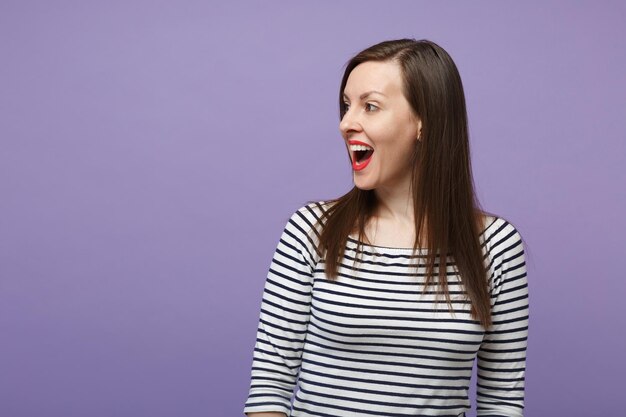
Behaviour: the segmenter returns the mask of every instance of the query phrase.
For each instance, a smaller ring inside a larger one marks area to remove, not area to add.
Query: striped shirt
[[[314,247],[317,235],[311,230],[322,213],[323,200],[300,207],[292,214],[284,229],[270,265],[262,296],[260,315],[252,361],[250,389],[243,412],[281,412],[289,416],[462,416],[471,409],[468,393],[474,361],[477,357],[477,416],[523,416],[525,367],[529,316],[528,291],[524,250],[520,234],[512,224],[499,217],[487,216],[480,238],[487,270],[494,326],[488,331],[470,316],[470,307],[453,265],[453,259],[448,257],[448,288],[455,314],[449,313],[447,304],[441,293],[436,306],[437,288],[432,286],[423,294],[426,249],[419,249],[415,256],[410,248],[393,248],[363,244],[361,263],[353,264],[358,240],[349,235],[343,260],[339,266],[337,281],[327,280],[324,271],[324,261]]]

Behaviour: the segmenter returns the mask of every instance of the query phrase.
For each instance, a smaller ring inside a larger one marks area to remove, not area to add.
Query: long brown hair
[[[454,312],[447,286],[447,259],[442,254],[450,254],[471,304],[471,316],[486,328],[492,325],[490,298],[485,265],[479,237],[486,212],[481,209],[475,194],[471,167],[466,106],[461,79],[455,64],[447,52],[430,40],[400,39],[383,41],[360,52],[347,62],[339,93],[340,121],[346,112],[343,94],[349,74],[358,65],[367,61],[389,61],[398,63],[402,73],[403,93],[413,111],[422,121],[421,140],[416,142],[412,155],[411,191],[413,195],[416,238],[412,249],[415,255],[419,242],[426,241],[428,249],[426,263],[426,281],[423,292],[433,283],[435,262],[439,257],[438,292],[444,294],[450,311]],[[361,190],[355,186],[347,193],[339,198],[326,200],[328,204],[318,222],[322,224],[321,234],[314,228],[319,240],[317,251],[325,254],[325,273],[328,279],[336,281],[339,263],[343,257],[349,233],[358,232],[357,257],[363,240],[368,242],[364,227],[377,208],[377,198],[373,190]],[[424,227],[426,231],[426,240],[421,239]]]

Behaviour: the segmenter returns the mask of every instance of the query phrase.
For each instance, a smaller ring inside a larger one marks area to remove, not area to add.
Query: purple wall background
[[[461,73],[467,98],[475,179],[482,206],[513,221],[527,241],[531,310],[527,371],[526,416],[596,416],[623,413],[626,337],[624,329],[626,280],[618,258],[625,255],[626,171],[624,167],[626,122],[626,7],[623,2],[400,1],[234,2],[181,1],[39,2],[3,0],[0,11],[0,416],[20,417],[183,416],[243,416],[263,284],[281,230],[290,214],[307,200],[339,196],[352,186],[351,172],[338,129],[337,93],[344,63],[357,51],[382,40],[403,37],[428,38],[449,51]]]

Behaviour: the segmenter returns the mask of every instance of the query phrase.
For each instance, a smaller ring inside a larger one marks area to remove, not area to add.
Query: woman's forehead
[[[398,65],[387,61],[383,62],[367,61],[356,66],[351,72],[348,78],[343,94],[349,98],[354,98],[358,99],[362,95],[373,92],[377,92],[385,96],[390,97],[401,93],[401,72]]]

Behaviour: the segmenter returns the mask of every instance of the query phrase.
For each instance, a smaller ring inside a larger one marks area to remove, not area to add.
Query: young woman
[[[439,45],[427,40],[402,39],[382,42],[365,49],[348,62],[340,89],[340,129],[352,166],[355,187],[342,197],[324,201],[311,201],[294,212],[284,228],[265,283],[251,373],[251,386],[243,412],[249,416],[463,416],[471,407],[468,394],[473,364],[477,359],[477,416],[523,416],[525,367],[529,316],[528,290],[523,240],[514,226],[502,217],[480,210],[474,191],[470,160],[466,106],[461,80],[453,60]],[[446,299],[447,308],[440,308],[441,297]]]

